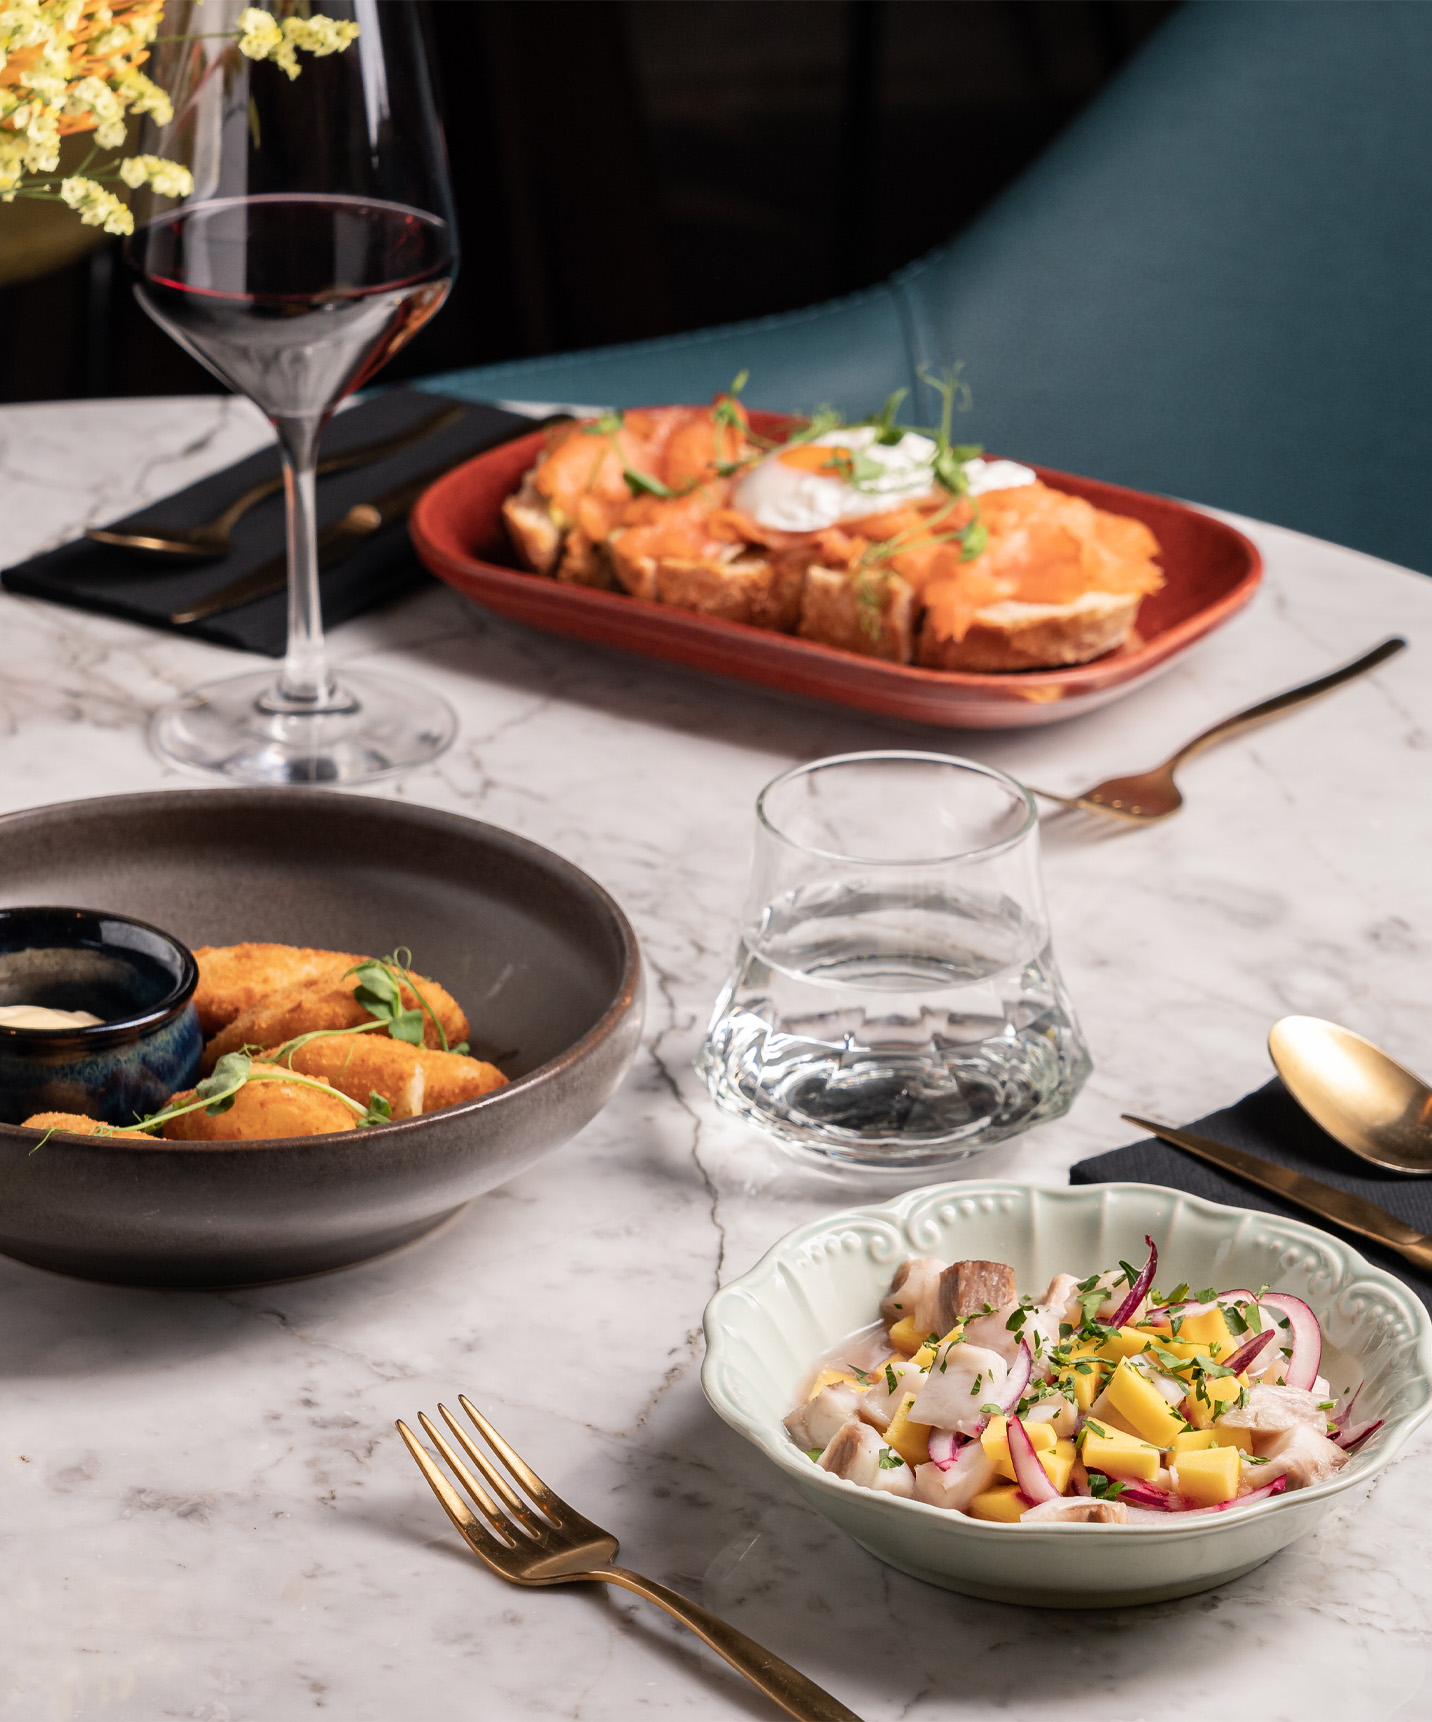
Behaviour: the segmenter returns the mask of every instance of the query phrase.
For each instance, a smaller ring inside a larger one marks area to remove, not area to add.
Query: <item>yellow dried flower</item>
[[[345,50],[359,35],[359,25],[350,21],[337,21],[319,13],[308,18],[288,17],[281,24],[262,8],[248,7],[240,16],[238,23],[241,33],[238,44],[241,54],[255,60],[271,59],[292,79],[297,79],[301,69],[296,52],[301,49],[322,57]]]
[[[125,236],[133,231],[133,215],[119,198],[95,181],[81,176],[70,176],[62,182],[59,195],[66,204],[78,213],[83,224],[102,227],[106,232]]]
[[[137,189],[148,182],[160,195],[177,198],[189,195],[193,189],[193,177],[191,171],[180,164],[149,154],[122,159],[119,167],[120,177],[132,188]]]

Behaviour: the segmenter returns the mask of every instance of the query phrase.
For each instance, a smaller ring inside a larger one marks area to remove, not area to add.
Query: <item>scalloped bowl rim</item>
[[[854,1496],[868,1507],[897,1517],[913,1514],[954,1541],[963,1537],[1004,1544],[1013,1530],[1025,1539],[1078,1537],[1207,1538],[1234,1526],[1329,1498],[1377,1474],[1432,1412],[1432,1320],[1420,1299],[1396,1277],[1366,1260],[1357,1250],[1315,1226],[1280,1215],[1219,1203],[1162,1185],[1114,1181],[1087,1185],[1024,1184],[1007,1181],[959,1181],[917,1188],[887,1202],[862,1205],[807,1222],[786,1234],[744,1273],[723,1286],[709,1299],[704,1316],[706,1352],[701,1373],[702,1389],[715,1412],[759,1448],[808,1493],[812,1489],[837,1498]],[[723,1324],[729,1310],[761,1305],[760,1295],[787,1263],[861,1219],[887,1220],[908,1237],[906,1222],[915,1208],[935,1208],[941,1199],[977,1199],[983,1196],[1056,1197],[1073,1205],[1105,1203],[1110,1195],[1128,1192],[1141,1198],[1165,1197],[1207,1216],[1248,1216],[1286,1229],[1291,1241],[1304,1240],[1339,1256],[1343,1279],[1369,1280],[1401,1305],[1414,1332],[1418,1372],[1406,1376],[1407,1386],[1421,1386],[1421,1400],[1410,1410],[1388,1418],[1370,1445],[1326,1481],[1191,1523],[1140,1524],[1115,1527],[1083,1523],[1018,1525],[988,1523],[926,1503],[872,1490],[819,1469],[795,1447],[780,1421],[772,1422],[749,1415],[727,1395],[720,1376],[735,1368]]]

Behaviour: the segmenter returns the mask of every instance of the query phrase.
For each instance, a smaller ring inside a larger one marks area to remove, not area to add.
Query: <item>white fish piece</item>
[[[1061,1393],[1055,1393],[1039,1401],[1025,1414],[1023,1421],[1027,1424],[1046,1422],[1052,1423],[1057,1438],[1072,1438],[1076,1432],[1078,1415],[1075,1405]]]
[[[1040,1307],[1056,1315],[1059,1322],[1077,1325],[1080,1313],[1078,1282],[1072,1274],[1061,1273],[1054,1276],[1040,1301]]]
[[[817,1461],[823,1469],[868,1488],[909,1498],[914,1494],[914,1478],[911,1469],[899,1456],[886,1447],[872,1427],[858,1420],[851,1420],[838,1429]]]
[[[1169,1404],[1177,1405],[1188,1395],[1189,1387],[1160,1369],[1146,1354],[1134,1357],[1131,1367],[1146,1378]]]
[[[1017,1301],[1011,1301],[995,1309],[991,1314],[977,1316],[965,1323],[963,1339],[969,1344],[995,1352],[1007,1365],[1013,1361],[1019,1346],[1019,1334],[1009,1328],[1008,1323],[1011,1317],[1020,1307]]]
[[[920,1335],[933,1331],[942,1334],[948,1329],[940,1326],[941,1279],[948,1265],[933,1258],[910,1258],[897,1268],[889,1292],[881,1303],[881,1314],[888,1327],[905,1318],[912,1318]]]
[[[1129,1509],[1118,1501],[1107,1501],[1081,1497],[1065,1497],[1046,1501],[1024,1512],[1021,1516],[1020,1523],[1089,1523],[1124,1524],[1129,1522]]]
[[[858,1397],[858,1416],[878,1430],[885,1431],[908,1393],[918,1393],[924,1381],[924,1373],[909,1360],[888,1363],[875,1373],[873,1385]]]
[[[956,1464],[944,1470],[932,1461],[916,1466],[914,1477],[914,1498],[948,1510],[965,1511],[974,1497],[991,1486],[998,1476],[995,1465],[977,1440],[960,1449]]]
[[[843,1425],[857,1417],[862,1397],[852,1386],[831,1385],[824,1388],[806,1403],[789,1414],[784,1420],[784,1426],[803,1450],[824,1449]]]
[[[1299,1425],[1307,1426],[1321,1435],[1326,1429],[1326,1414],[1319,1408],[1319,1396],[1310,1391],[1279,1385],[1258,1384],[1249,1389],[1248,1404],[1241,1408],[1232,1406],[1214,1420],[1216,1425],[1252,1430],[1255,1435],[1274,1435]]]
[[[910,1411],[910,1420],[972,1436],[983,1428],[988,1416],[979,1407],[996,1399],[1010,1371],[1003,1357],[988,1348],[964,1342],[954,1342],[939,1348]]]
[[[1330,1476],[1347,1462],[1349,1455],[1319,1431],[1302,1422],[1286,1429],[1264,1445],[1262,1455],[1270,1462],[1245,1471],[1248,1482],[1256,1487],[1272,1482],[1278,1475],[1285,1475],[1290,1489],[1302,1488]]]

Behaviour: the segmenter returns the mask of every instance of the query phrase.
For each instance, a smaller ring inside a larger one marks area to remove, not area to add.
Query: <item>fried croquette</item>
[[[111,1126],[87,1116],[58,1112],[35,1114],[25,1120],[23,1127],[75,1135],[97,1136],[152,1142],[154,1137],[145,1132]]]
[[[326,1079],[335,1089],[366,1105],[372,1091],[387,1099],[394,1119],[427,1113],[477,1097],[504,1085],[507,1080],[495,1066],[468,1056],[413,1046],[378,1033],[329,1037],[311,1041],[279,1060],[272,1050],[261,1055],[306,1075]]]
[[[194,951],[201,977],[194,998],[202,1033],[207,1038],[276,991],[317,980],[338,978],[365,958],[357,954],[266,943],[247,942],[225,947],[200,947]]]
[[[359,1126],[359,1115],[336,1094],[295,1081],[250,1081],[236,1093],[231,1107],[215,1116],[202,1107],[166,1121],[164,1132],[165,1139],[184,1141],[237,1141],[317,1135],[349,1131]],[[274,1064],[254,1062],[251,1076],[284,1076],[289,1074]],[[195,1099],[194,1090],[175,1094],[170,1105],[183,1105]]]
[[[220,1056],[247,1046],[276,1047],[303,1034],[317,1030],[347,1028],[373,1020],[368,1012],[353,996],[360,983],[358,977],[350,975],[342,979],[320,979],[276,991],[236,1017],[206,1044],[201,1069],[210,1073]],[[416,975],[425,1000],[442,1025],[450,1045],[468,1039],[469,1020],[453,998],[438,983]],[[440,1046],[437,1029],[424,1013],[425,1044],[435,1048]],[[420,1002],[409,986],[401,987],[404,1008],[416,1008]]]

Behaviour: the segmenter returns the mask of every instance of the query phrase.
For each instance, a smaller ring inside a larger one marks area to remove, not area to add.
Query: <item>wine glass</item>
[[[353,783],[421,765],[450,745],[457,724],[448,704],[426,689],[370,672],[330,672],[323,639],[315,526],[315,464],[321,431],[340,402],[360,387],[439,310],[449,289],[459,258],[443,141],[435,111],[418,6],[365,0],[324,0],[323,15],[358,24],[358,37],[339,53],[298,53],[296,79],[275,61],[246,59],[237,48],[237,22],[247,0],[170,0],[149,72],[173,98],[173,120],[161,129],[149,120],[139,150],[182,163],[193,172],[193,193],[179,201],[144,192],[126,252],[137,298],[152,318],[231,388],[255,402],[275,427],[285,475],[289,600],[287,652],[281,668],[204,685],[158,711],[151,732],[156,752],[174,763],[253,783]],[[275,0],[274,16],[307,16],[310,9]]]

